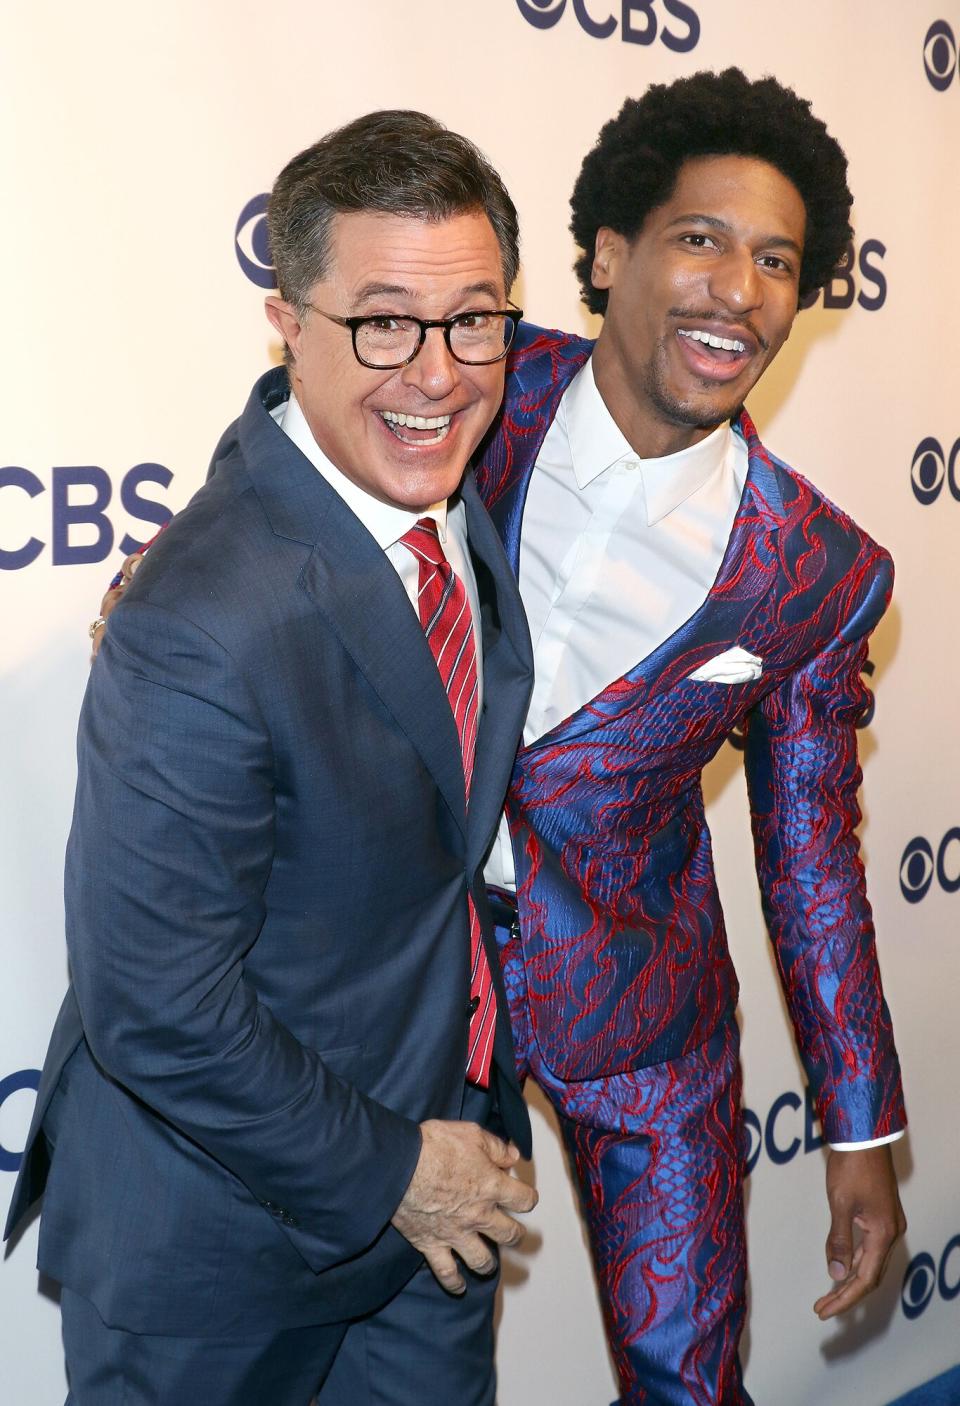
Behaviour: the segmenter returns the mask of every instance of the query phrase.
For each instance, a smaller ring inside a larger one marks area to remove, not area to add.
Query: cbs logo
[[[35,1094],[39,1087],[40,1079],[40,1071],[33,1069],[25,1069],[13,1073],[0,1080],[0,1113],[4,1111],[4,1106],[10,1097],[23,1091],[32,1090]],[[5,1146],[3,1141],[4,1131],[0,1123],[0,1171],[18,1172],[22,1158],[22,1151],[12,1151]],[[29,1120],[24,1125],[24,1131]]]
[[[745,1176],[752,1172],[764,1151],[771,1162],[779,1166],[786,1165],[802,1151],[805,1155],[815,1151],[824,1145],[824,1137],[817,1132],[817,1119],[810,1090],[806,1087],[803,1098],[790,1089],[774,1100],[763,1121],[750,1108],[744,1107],[742,1116],[747,1141],[745,1167]]]
[[[914,904],[920,902],[927,895],[935,877],[945,893],[952,894],[960,890],[960,826],[949,829],[940,842],[935,855],[932,846],[924,837],[917,837],[910,841],[903,852],[899,873],[901,891],[906,901]]]
[[[938,1290],[943,1301],[949,1302],[960,1296],[960,1234],[953,1236],[947,1243],[937,1264],[931,1254],[922,1251],[912,1259],[906,1269],[901,1291],[901,1304],[905,1316],[912,1320],[919,1318],[926,1309]]]
[[[610,6],[618,4],[616,0],[589,0],[572,0],[572,11],[581,28],[590,36],[599,39],[607,39],[620,28],[621,41],[650,46],[659,37],[664,46],[676,53],[685,53],[695,48],[700,38],[700,19],[694,8],[683,0],[619,0],[619,21],[616,13],[610,13]],[[520,13],[529,24],[540,30],[550,29],[560,21],[567,7],[568,0],[515,0]],[[685,28],[679,34],[662,21],[664,13]]]
[[[113,495],[113,484],[107,472],[100,466],[55,466],[51,472],[49,508],[51,524],[52,565],[56,567],[103,562],[113,549],[116,532],[106,512]],[[168,488],[174,475],[167,467],[156,463],[141,463],[128,470],[120,482],[120,498],[123,509],[131,518],[150,524],[150,530],[136,538],[126,533],[119,542],[119,551],[125,555],[137,550],[174,515],[169,507],[140,492],[145,483]],[[16,570],[30,566],[44,550],[46,542],[34,535],[17,545],[9,544],[11,511],[3,513],[5,543],[0,540],[0,570]],[[45,493],[47,487],[37,475],[19,466],[0,467],[0,490],[18,489],[32,500]],[[78,542],[73,539],[76,528],[86,540]]]
[[[880,265],[887,251],[885,245],[876,238],[863,241],[858,250],[852,241],[848,242],[844,256],[834,271],[832,279],[823,288],[802,301],[801,308],[811,308],[822,296],[823,308],[831,310],[845,310],[850,308],[856,300],[859,306],[868,311],[877,311],[885,304],[888,288],[886,277]],[[858,289],[858,277],[862,286]]]
[[[929,28],[924,39],[923,52],[924,65],[928,81],[935,90],[942,92],[949,88],[958,69],[958,51],[954,33],[950,25],[944,20],[936,20]]]
[[[945,483],[954,499],[960,503],[960,439],[956,439],[948,455],[937,438],[930,436],[923,439],[917,447],[912,458],[910,474],[912,491],[922,505],[929,506],[938,498]]]
[[[246,276],[259,287],[272,290],[278,286],[270,248],[266,211],[269,198],[267,194],[259,194],[250,199],[240,212],[235,229],[235,253],[241,268]]]

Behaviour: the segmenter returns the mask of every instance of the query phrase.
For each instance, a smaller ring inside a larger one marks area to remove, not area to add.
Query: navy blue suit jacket
[[[420,1120],[459,1117],[464,1088],[469,996],[467,883],[484,904],[480,865],[496,830],[532,681],[529,640],[512,572],[469,477],[462,490],[481,604],[485,689],[469,815],[456,725],[428,646],[396,572],[367,532],[268,414],[288,392],[281,369],[259,380],[242,417],[223,440],[215,474],[155,545],[114,617],[88,686],[80,723],[78,788],[65,877],[71,984],[54,1032],[7,1231],[45,1186],[39,1267],[92,1300],[108,1323],[131,1330],[207,1336],[342,1319],[377,1308],[405,1281],[420,1259],[389,1223],[417,1163]],[[488,949],[501,1007],[495,1050],[506,1130],[527,1150],[530,1130],[519,1093],[495,946]]]

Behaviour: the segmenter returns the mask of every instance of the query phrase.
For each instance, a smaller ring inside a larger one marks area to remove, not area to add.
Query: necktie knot
[[[446,561],[439,538],[438,528],[435,520],[430,517],[422,517],[399,539],[403,545],[423,561],[436,567],[444,564]]]

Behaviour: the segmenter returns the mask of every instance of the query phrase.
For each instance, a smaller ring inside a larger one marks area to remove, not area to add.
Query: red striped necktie
[[[434,519],[422,518],[399,540],[419,559],[418,610],[420,621],[448,696],[458,730],[462,751],[466,794],[469,798],[478,726],[478,678],[472,614],[465,587],[444,556]],[[488,962],[472,897],[468,896],[471,953],[470,1020],[466,1080],[482,1087],[488,1087],[496,1017],[496,1002]]]

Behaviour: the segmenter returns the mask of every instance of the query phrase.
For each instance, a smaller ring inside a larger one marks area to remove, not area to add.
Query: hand
[[[453,1294],[463,1293],[466,1286],[453,1257],[454,1251],[469,1268],[480,1274],[492,1273],[498,1262],[486,1240],[508,1246],[519,1244],[525,1229],[505,1211],[528,1212],[537,1204],[537,1192],[508,1173],[519,1159],[518,1149],[472,1123],[429,1120],[421,1124],[422,1149],[415,1173],[391,1222],[401,1234],[423,1254],[440,1285]]]
[[[906,1221],[899,1198],[890,1145],[846,1151],[829,1151],[826,1176],[827,1193],[831,1214],[831,1225],[826,1244],[827,1270],[837,1287],[814,1303],[814,1310],[822,1321],[846,1311],[860,1301],[877,1286],[883,1274],[894,1242],[906,1231]]]
[[[92,635],[92,658],[96,657],[102,638],[106,620],[121,598],[143,560],[141,552],[126,556],[121,568],[122,580],[119,585],[107,591],[102,600],[99,615],[101,622]]]

